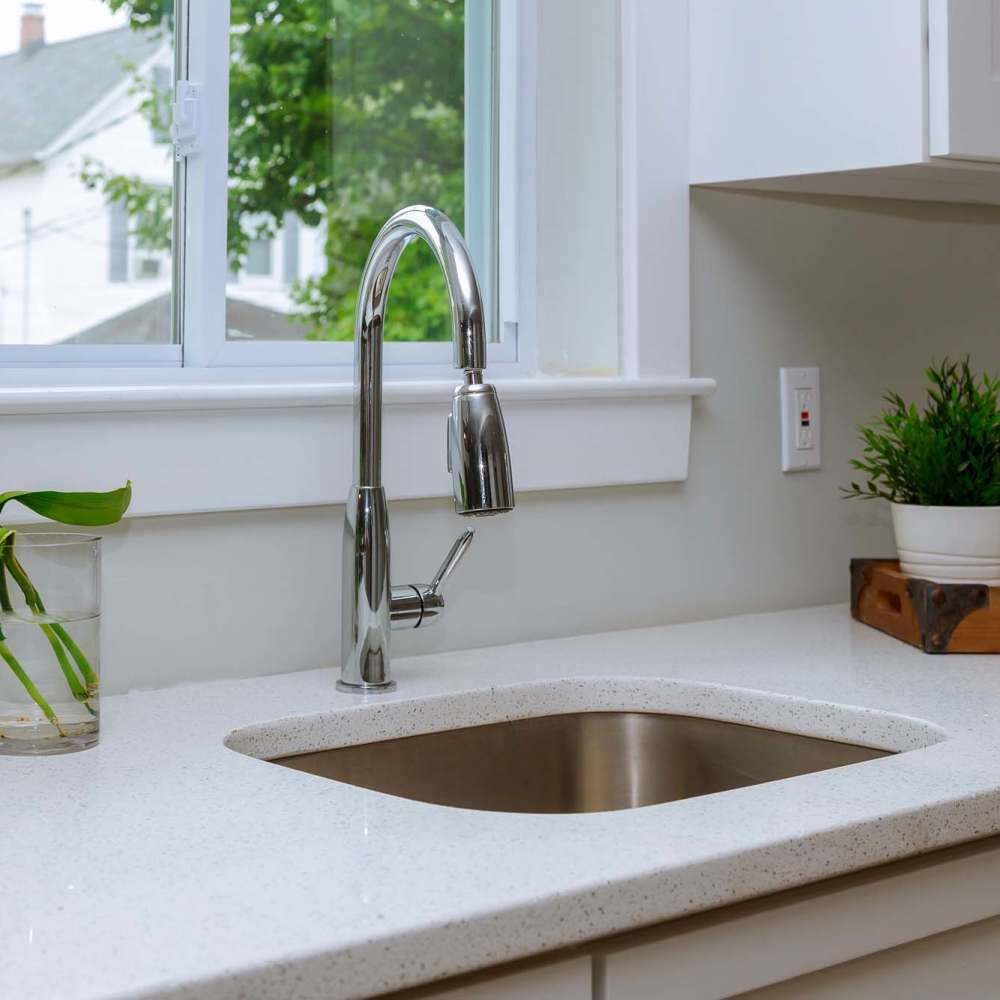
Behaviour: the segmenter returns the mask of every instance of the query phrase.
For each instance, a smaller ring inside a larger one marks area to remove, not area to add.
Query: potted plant
[[[39,531],[19,532],[0,525],[0,755],[62,753],[94,746],[98,739],[99,708],[100,538],[86,533]],[[131,484],[107,493],[68,493],[52,491],[0,491],[0,515],[7,502],[16,501],[49,520],[68,525],[91,527],[110,524],[121,519],[131,500]]]
[[[967,358],[959,363],[946,360],[925,370],[930,384],[923,411],[894,392],[885,394],[886,409],[872,424],[860,427],[864,457],[850,464],[864,475],[863,483],[854,482],[845,492],[847,496],[885,499],[890,502],[900,566],[907,575],[942,583],[977,583],[1000,587],[1000,414],[998,410],[1000,379],[986,374],[975,376]]]

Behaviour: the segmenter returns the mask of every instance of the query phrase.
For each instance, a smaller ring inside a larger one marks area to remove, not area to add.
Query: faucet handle
[[[466,529],[455,542],[432,580],[429,589],[430,593],[437,594],[445,584],[467,551],[471,544],[475,533],[470,529]]]
[[[398,629],[425,627],[439,618],[445,609],[445,602],[441,591],[471,544],[475,533],[471,530],[466,530],[459,537],[449,551],[430,584],[393,586],[391,590],[390,610],[391,628]]]

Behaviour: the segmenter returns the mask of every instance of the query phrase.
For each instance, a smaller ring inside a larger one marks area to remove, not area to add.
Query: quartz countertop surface
[[[1,758],[4,846],[0,856],[0,995],[86,1000],[146,997],[309,1000],[370,996],[776,891],[1000,832],[1000,657],[926,655],[850,620],[846,607],[835,606],[395,660],[396,692],[368,699],[336,692],[332,669],[133,693],[104,699],[101,744],[87,752],[43,759]],[[588,709],[649,710],[712,717],[905,752],[864,763],[697,798],[630,810],[576,815],[531,815],[479,812],[414,802],[273,766],[264,757],[516,717]]]

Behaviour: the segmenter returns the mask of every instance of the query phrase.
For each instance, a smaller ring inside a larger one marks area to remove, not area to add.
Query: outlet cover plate
[[[820,373],[818,367],[788,367],[780,369],[781,437],[781,465],[783,473],[812,470],[821,468],[821,410]]]

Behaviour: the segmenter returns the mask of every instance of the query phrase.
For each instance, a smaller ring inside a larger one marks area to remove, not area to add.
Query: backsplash
[[[1000,208],[755,194],[695,190],[692,195],[693,372],[718,379],[718,393],[695,407],[690,478],[686,483],[520,495],[516,517],[478,521],[476,543],[457,573],[448,620],[423,633],[395,635],[395,656],[847,600],[849,556],[892,551],[888,512],[879,505],[842,502],[837,490],[848,478],[847,459],[856,453],[855,425],[873,412],[886,385],[915,394],[923,384],[922,369],[933,357],[971,353],[979,368],[1000,368]],[[107,693],[207,678],[264,674],[336,664],[339,656],[341,506],[143,519],[106,531],[104,684]],[[789,476],[780,473],[777,369],[783,365],[820,365],[823,379],[823,470]],[[395,579],[424,578],[463,526],[447,501],[392,502]]]

